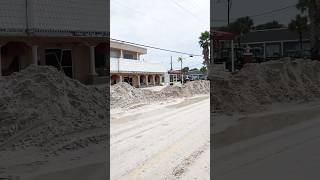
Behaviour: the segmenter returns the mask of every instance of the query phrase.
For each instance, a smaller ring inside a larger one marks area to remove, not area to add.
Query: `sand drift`
[[[320,97],[320,61],[300,60],[282,60],[280,61],[272,61],[259,64],[248,64],[240,71],[233,74],[230,74],[222,78],[215,78],[210,82],[212,83],[211,90],[211,105],[213,111],[227,111],[254,112],[263,109],[265,105],[271,104],[277,102],[306,101],[314,100]]]
[[[62,73],[57,71],[56,68],[41,66],[31,66],[26,69],[9,77],[2,77],[0,80],[0,86],[1,90],[0,97],[0,150],[16,150],[25,149],[29,147],[37,148],[46,153],[51,154],[56,154],[63,151],[71,151],[80,148],[86,147],[92,143],[96,143],[103,141],[107,138],[107,132],[104,134],[93,134],[84,138],[81,134],[75,135],[75,133],[91,129],[107,127],[108,111],[106,107],[107,99],[105,90],[86,86],[77,81],[71,79],[67,77]]]
[[[130,85],[126,83],[120,83],[115,85],[111,87],[111,100],[110,105],[111,103],[111,108],[124,108],[129,107],[136,104],[150,104],[156,102],[163,101],[167,100],[171,98],[178,98],[194,96],[194,95],[209,94],[210,90],[210,85],[209,81],[193,81],[185,84],[181,86],[168,86],[160,91],[155,91],[135,88]]]

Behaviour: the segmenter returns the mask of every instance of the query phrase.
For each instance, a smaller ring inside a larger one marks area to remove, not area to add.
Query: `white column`
[[[264,41],[263,46],[263,50],[264,48],[263,52],[264,50],[264,59],[266,59],[266,43]]]
[[[141,87],[140,76],[141,75],[137,75],[138,79],[138,87]]]
[[[122,75],[119,75],[119,82],[123,82],[123,78]]]
[[[1,55],[1,51],[2,45],[0,43],[0,78],[2,75],[2,64]]]
[[[32,45],[32,54],[33,64],[37,66],[38,64],[38,46],[36,45]]]
[[[95,69],[95,46],[90,46],[90,75],[97,75]]]
[[[123,59],[123,50],[120,50],[120,58]]]
[[[149,81],[148,75],[145,75],[146,83],[147,88],[149,84],[148,79]]]
[[[284,57],[284,42],[282,40],[281,45],[281,56]]]
[[[231,44],[231,54],[232,68],[232,72],[236,71],[235,70],[235,66],[234,68],[235,64],[234,66],[234,59],[235,61],[234,56],[234,42],[232,39]]]
[[[139,53],[136,53],[137,59],[137,60],[141,60],[140,59]]]
[[[162,80],[162,75],[159,75],[160,81],[159,79],[160,84],[163,83]]]
[[[155,87],[156,84],[155,79],[155,75],[152,75],[153,84]]]
[[[182,71],[181,73],[181,84],[185,83],[184,82],[184,77]]]

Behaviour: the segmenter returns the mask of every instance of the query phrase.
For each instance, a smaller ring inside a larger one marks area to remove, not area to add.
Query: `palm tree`
[[[200,37],[199,38],[199,43],[200,47],[204,50],[202,52],[204,60],[204,64],[208,64],[209,62],[209,57],[210,41],[210,35],[209,31],[204,31],[206,32],[202,32]]]
[[[295,19],[290,22],[289,27],[290,30],[293,31],[297,32],[299,36],[300,48],[301,53],[303,50],[303,38],[302,40],[303,36],[302,37],[304,31],[305,32],[308,26],[308,18],[306,17],[302,17],[304,16],[297,15]]]
[[[308,14],[310,21],[310,31],[311,51],[311,59],[319,59],[320,46],[319,42],[320,34],[319,30],[320,28],[320,0],[299,0],[297,7],[301,12],[308,12]]]
[[[249,32],[252,28],[254,24],[252,19],[249,17],[244,17],[237,19],[237,20],[229,25],[229,31],[235,34],[237,37],[239,48],[241,44],[241,39],[243,35]]]
[[[177,61],[181,63],[181,83],[183,83],[183,70],[182,66],[183,62],[183,58],[182,57],[178,57]]]

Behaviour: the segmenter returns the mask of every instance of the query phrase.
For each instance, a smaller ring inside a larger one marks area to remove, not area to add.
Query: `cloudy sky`
[[[117,39],[168,49],[201,55],[202,51],[198,44],[198,38],[201,32],[209,29],[210,23],[210,0],[111,0],[111,37]],[[299,0],[232,0],[233,4],[231,14],[231,19],[258,14],[281,8],[295,5]],[[180,65],[177,61],[177,57],[181,56],[185,58],[184,65],[193,68],[202,66],[202,57],[196,57],[190,58],[186,55],[182,55],[150,49],[148,49],[148,54],[141,58],[147,61],[153,61],[163,63],[169,70],[170,66],[170,57],[173,56],[173,65],[175,69],[179,69]],[[291,7],[284,10],[253,18],[256,25],[270,21],[276,20],[286,25],[298,12],[295,7]],[[227,14],[227,0],[211,0],[211,22],[213,26],[217,26],[226,25],[226,21],[219,20],[226,20]]]
[[[178,51],[201,55],[202,51],[198,44],[198,40],[200,33],[206,30],[209,30],[210,24],[210,0],[128,0],[111,0],[111,27],[111,38],[123,40]],[[177,61],[177,57],[181,56],[185,58],[184,62],[184,66],[188,66],[191,68],[198,68],[202,66],[202,57],[195,57],[191,58],[185,55],[176,54],[152,49],[148,49],[148,55],[143,56],[142,59],[149,61],[154,61],[159,62],[166,66],[169,70],[170,66],[170,57],[173,56],[173,67],[176,69],[180,69],[180,65]]]
[[[295,15],[299,13],[297,9],[293,6],[299,1],[297,0],[232,0],[231,18],[237,18],[245,16],[249,16],[259,14],[281,8],[291,6],[290,8],[280,11],[266,15],[255,17],[253,18],[255,25],[257,25],[274,20],[276,20],[284,24],[288,24],[289,21],[295,17]],[[222,22],[218,20],[223,20],[227,19],[227,0],[211,0],[211,5],[212,9],[211,13],[213,26],[217,26],[226,25],[227,22]]]

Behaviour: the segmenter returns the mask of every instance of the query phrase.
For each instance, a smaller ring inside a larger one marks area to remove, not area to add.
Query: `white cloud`
[[[129,0],[111,0],[111,37],[132,42],[144,44],[163,48],[185,52],[195,54],[201,54],[202,51],[198,44],[198,38],[201,32],[205,30],[209,30],[210,18],[210,0]],[[146,60],[160,62],[170,69],[170,56],[173,56],[173,60],[174,68],[179,68],[180,64],[176,61],[177,57],[182,55],[150,49],[148,49],[148,55],[141,57]],[[192,58],[187,58],[184,63],[184,66],[201,67],[202,57],[196,57]]]

